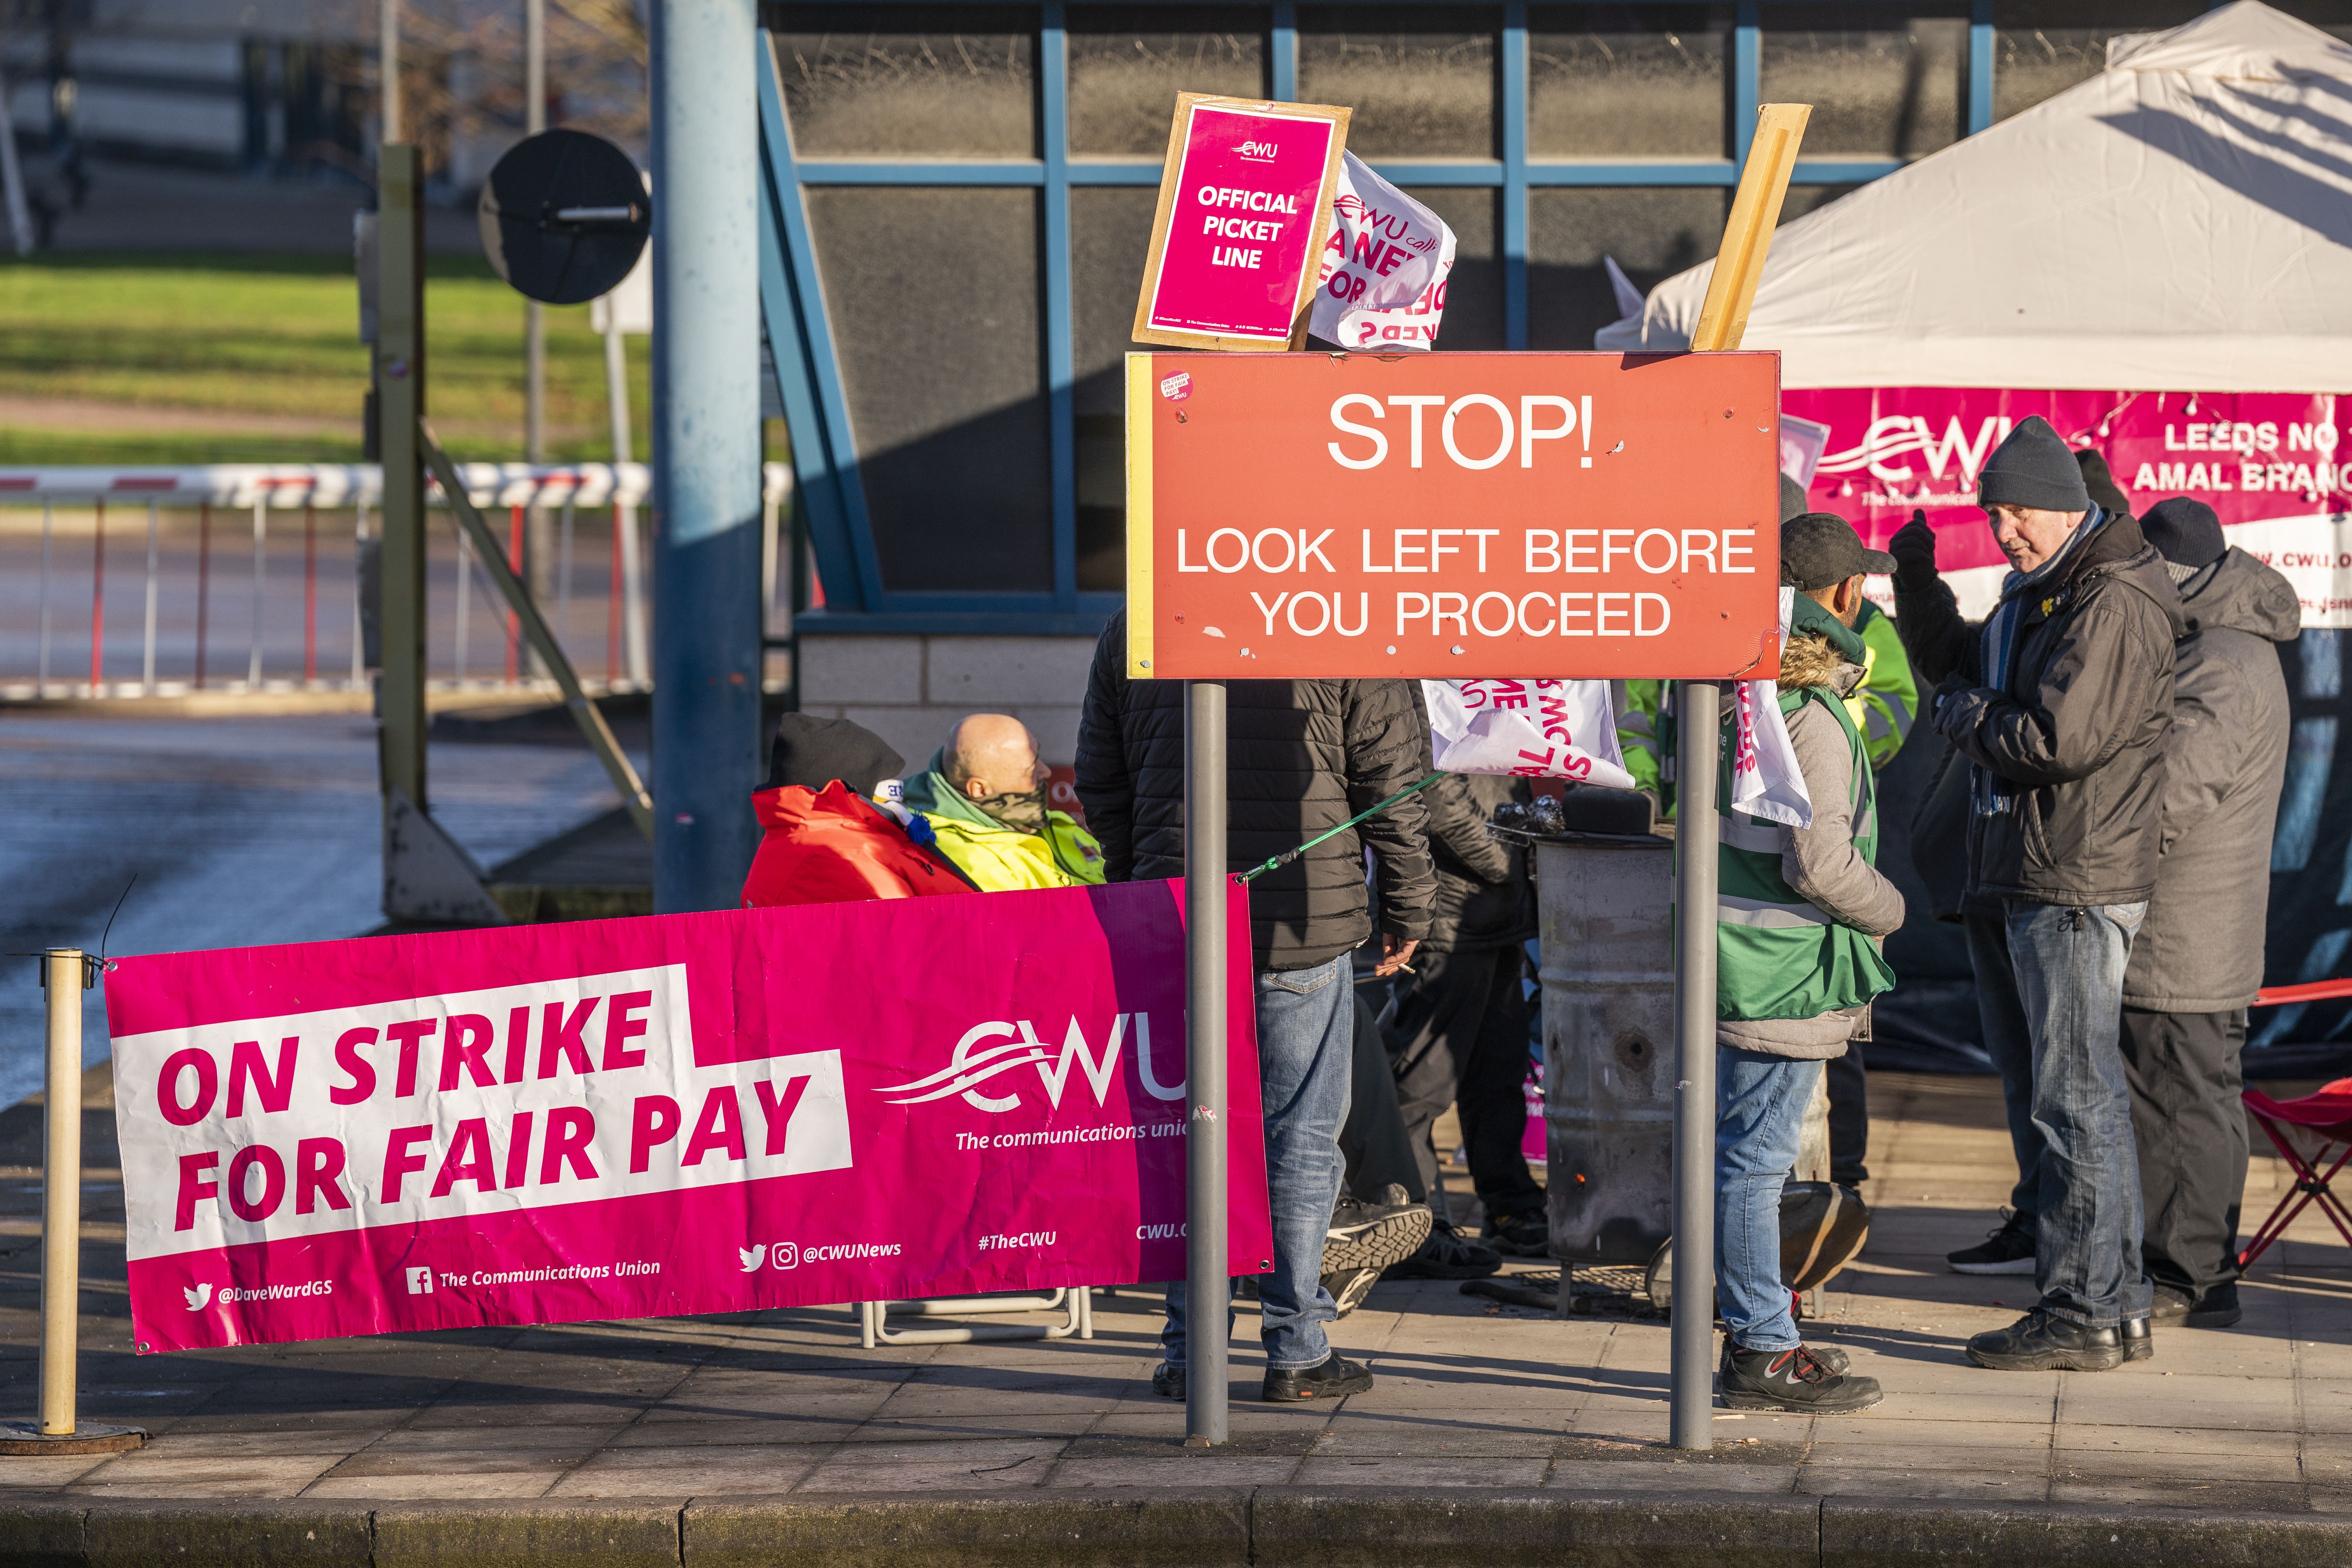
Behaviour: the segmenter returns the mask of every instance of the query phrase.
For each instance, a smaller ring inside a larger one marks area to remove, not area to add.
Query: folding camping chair
[[[2315,1201],[2348,1243],[2352,1245],[2352,1211],[2331,1191],[2330,1182],[2352,1159],[2352,1077],[2334,1081],[2310,1095],[2283,1103],[2249,1088],[2242,1097],[2262,1128],[2295,1173],[2294,1189],[2284,1197],[2237,1260],[2242,1272],[2284,1233],[2285,1229],[2305,1209]],[[2307,1160],[2286,1131],[2298,1127],[2317,1136],[2319,1147]],[[2341,1152],[2322,1170],[2332,1147],[2341,1145]]]

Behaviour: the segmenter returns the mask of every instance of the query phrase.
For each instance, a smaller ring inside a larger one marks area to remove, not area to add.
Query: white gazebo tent
[[[2103,74],[1787,225],[1776,235],[1743,346],[1780,351],[1785,388],[1908,386],[2305,392],[2352,391],[2352,46],[2254,0],[2242,0],[2177,28],[2114,39]],[[1661,283],[1641,310],[1596,334],[1602,351],[1685,349],[1713,268],[1709,262]]]

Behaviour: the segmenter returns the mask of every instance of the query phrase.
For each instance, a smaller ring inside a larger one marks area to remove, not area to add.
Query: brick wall
[[[970,712],[1009,712],[1024,721],[1036,736],[1044,762],[1065,766],[1074,760],[1079,711],[1095,644],[1094,637],[919,635],[816,634],[803,630],[801,644],[801,706],[812,715],[847,718],[878,734],[917,768],[944,742],[951,725]]]

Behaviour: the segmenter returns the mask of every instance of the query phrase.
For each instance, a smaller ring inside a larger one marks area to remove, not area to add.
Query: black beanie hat
[[[2144,537],[2168,562],[2195,570],[2220,559],[2229,548],[2216,512],[2206,503],[2186,497],[2173,497],[2156,503],[2138,521]]]
[[[1984,506],[2005,505],[2057,511],[2087,512],[2093,503],[2073,452],[2047,422],[2036,415],[2021,421],[1988,460],[1979,476],[1979,503]]]
[[[796,712],[782,716],[772,748],[771,770],[762,789],[796,785],[820,790],[837,779],[856,794],[870,796],[880,780],[902,776],[906,761],[877,735],[848,720],[818,718]]]
[[[2076,450],[2075,458],[2088,494],[2107,514],[2122,516],[2130,515],[2132,505],[2130,500],[2113,479],[2111,470],[2105,458],[2093,447]]]
[[[1807,489],[1785,472],[1780,476],[1780,521],[1784,523],[1809,511],[1810,507]]]

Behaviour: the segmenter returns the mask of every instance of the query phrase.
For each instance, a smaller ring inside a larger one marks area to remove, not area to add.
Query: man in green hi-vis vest
[[[1903,896],[1874,866],[1878,840],[1874,775],[1864,739],[1844,702],[1864,672],[1864,643],[1853,628],[1862,610],[1864,574],[1889,570],[1891,559],[1864,546],[1849,523],[1832,513],[1803,513],[1781,524],[1781,583],[1797,590],[1779,674],[1780,707],[1811,805],[1811,825],[1801,827],[1732,809],[1736,727],[1727,716],[1721,754],[1718,942],[1717,1282],[1727,1334],[1719,1373],[1723,1400],[1733,1408],[1853,1412],[1881,1402],[1877,1381],[1848,1373],[1843,1352],[1801,1345],[1780,1267],[1780,1197],[1798,1156],[1804,1114],[1827,1060],[1843,1056],[1866,1026],[1870,1001],[1895,983],[1879,945],[1904,920]]]

